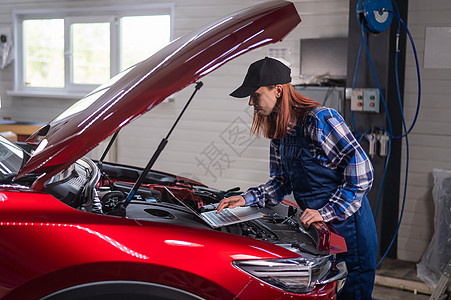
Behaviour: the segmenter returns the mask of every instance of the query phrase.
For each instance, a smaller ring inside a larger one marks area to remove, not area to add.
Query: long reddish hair
[[[278,99],[275,107],[272,113],[268,116],[264,116],[260,115],[254,111],[253,117],[253,121],[250,134],[253,135],[260,136],[261,134],[265,137],[271,139],[278,138],[282,138],[286,136],[289,127],[293,127],[296,123],[297,119],[307,114],[311,110],[322,105],[321,104],[296,92],[290,82],[286,84],[282,84],[282,91],[281,95]],[[268,87],[272,90],[275,86]]]

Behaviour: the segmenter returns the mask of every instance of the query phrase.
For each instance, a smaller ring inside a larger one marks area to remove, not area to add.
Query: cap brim
[[[238,98],[244,98],[249,96],[255,92],[258,88],[258,87],[241,86],[231,93],[230,92],[230,96]]]

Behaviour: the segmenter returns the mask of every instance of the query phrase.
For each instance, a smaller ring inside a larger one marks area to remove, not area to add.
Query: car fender
[[[102,296],[111,295],[113,291],[126,295],[158,295],[164,290],[170,295],[178,294],[186,298],[171,298],[174,299],[232,299],[234,294],[218,284],[200,276],[182,270],[170,268],[166,266],[128,262],[102,262],[79,265],[58,270],[33,279],[12,290],[2,299],[6,300],[25,299],[44,299],[48,300],[61,299],[79,299],[74,296],[80,296],[89,297],[84,299],[88,299],[97,293]],[[127,291],[126,288],[136,287],[136,291],[132,290]],[[68,298],[60,298],[65,295]]]
[[[104,281],[102,282],[95,282],[72,287],[58,291],[40,299],[43,300],[74,300],[78,299],[91,300],[100,300],[123,299],[128,296],[131,299],[158,299],[164,300],[165,299],[194,300],[205,299],[182,290],[167,286],[145,282],[129,281]]]

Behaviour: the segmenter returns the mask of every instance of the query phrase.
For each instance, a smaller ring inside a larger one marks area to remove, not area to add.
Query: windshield
[[[21,167],[23,162],[24,156],[22,149],[15,145],[4,137],[0,135],[0,174],[3,177],[10,175],[14,175],[18,173]]]

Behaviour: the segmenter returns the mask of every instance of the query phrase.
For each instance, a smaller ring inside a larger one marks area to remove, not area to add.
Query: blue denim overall
[[[374,282],[377,251],[377,238],[375,225],[368,199],[364,197],[360,209],[351,216],[343,221],[333,221],[329,223],[345,238],[347,246],[347,253],[337,254],[337,260],[346,262],[347,268],[349,273],[345,284],[337,299],[371,299]],[[331,195],[343,181],[343,173],[339,170],[334,170],[323,166],[311,155],[309,144],[309,138],[304,137],[303,126],[298,125],[293,129],[293,134],[279,140],[280,141],[279,150],[284,168],[288,175],[296,201],[301,208],[319,209],[328,203]]]

